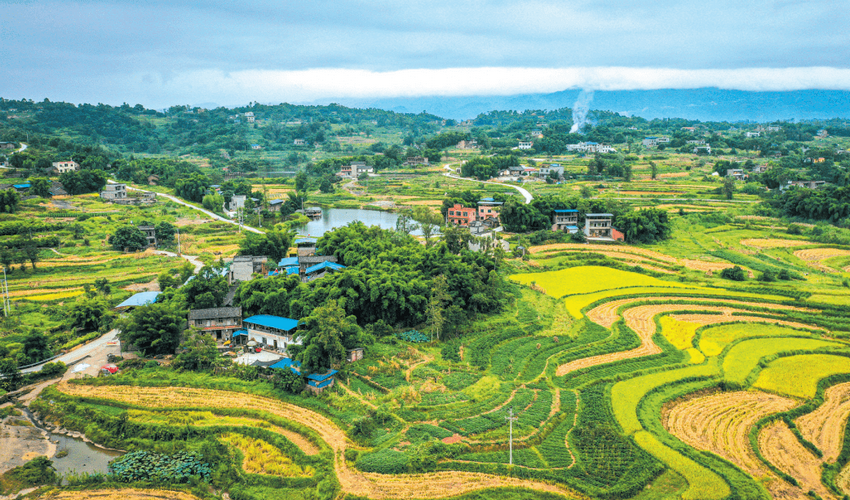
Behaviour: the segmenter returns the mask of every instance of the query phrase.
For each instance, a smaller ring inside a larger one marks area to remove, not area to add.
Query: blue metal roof
[[[566,226],[567,229],[572,229],[577,230],[580,229],[576,226]]]
[[[324,374],[313,373],[307,376],[307,379],[316,381],[320,382],[326,380],[334,375],[339,372],[336,370],[331,370]]]
[[[157,297],[162,293],[160,292],[141,292],[135,294],[116,306],[116,308],[125,307],[136,307],[145,305],[156,302]]]
[[[575,209],[557,209],[553,211],[556,213],[576,213],[579,211]]]
[[[270,315],[256,315],[245,319],[242,323],[250,323],[271,328],[275,328],[280,330],[287,331],[293,330],[298,326],[298,321],[293,319]]]
[[[308,274],[319,271],[326,268],[332,270],[336,271],[341,270],[346,268],[346,266],[335,263],[329,261],[325,261],[310,267],[306,269],[305,274]]]
[[[281,199],[275,199],[268,201],[269,205],[276,205],[281,204],[285,201]]]
[[[311,380],[308,381],[308,385],[310,385],[317,388],[323,388],[332,384],[333,382],[333,378],[330,378],[322,382],[318,382]]]
[[[294,373],[301,376],[300,370],[301,362],[290,358],[285,358],[270,366],[268,368],[277,369],[290,369]]]
[[[233,338],[235,338],[239,336],[247,336],[248,334],[247,330],[241,329],[233,332],[232,337]]]
[[[300,270],[299,266],[290,266],[286,267],[286,274],[288,275],[292,275],[299,274]]]
[[[490,202],[495,201],[494,198],[490,197],[484,197],[486,198],[482,198],[481,201],[488,201]]]
[[[16,189],[24,189],[32,187],[30,183],[23,183],[21,184],[16,184],[12,186]]]
[[[298,257],[286,257],[288,258],[284,258],[279,261],[278,266],[285,267],[293,266],[297,266],[299,263]]]
[[[309,237],[305,237],[307,238],[301,238],[295,239],[294,243],[297,245],[305,243],[310,243],[314,244],[317,243],[317,238]]]

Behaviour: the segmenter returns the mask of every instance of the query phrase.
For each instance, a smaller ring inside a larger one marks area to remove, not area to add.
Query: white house
[[[518,149],[523,150],[531,149],[532,148],[534,143],[530,141],[520,141],[518,144]]]
[[[80,169],[80,165],[75,162],[76,161],[70,160],[72,161],[64,161],[52,162],[51,171],[60,174],[71,171],[76,171]]]

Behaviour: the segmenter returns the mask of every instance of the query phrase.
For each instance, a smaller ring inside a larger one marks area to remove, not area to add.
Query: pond
[[[81,473],[104,473],[108,472],[108,462],[124,453],[117,451],[105,449],[84,441],[80,439],[58,434],[51,434],[50,439],[56,443],[57,457],[52,458],[54,466],[59,474],[66,474],[70,472]]]
[[[322,213],[322,217],[315,219],[299,228],[299,233],[313,237],[319,237],[335,228],[344,226],[353,221],[361,221],[367,226],[378,226],[384,229],[395,229],[398,218],[398,214],[385,211],[354,209],[343,209],[325,208]],[[418,230],[411,233],[415,235],[421,235],[421,231]]]

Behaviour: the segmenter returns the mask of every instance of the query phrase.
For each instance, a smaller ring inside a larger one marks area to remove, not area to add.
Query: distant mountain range
[[[702,88],[698,89],[679,89],[612,91],[596,91],[589,109],[610,111],[647,118],[681,118],[705,121],[747,121],[764,122],[780,120],[800,120],[850,117],[850,91],[820,90],[807,90],[776,92],[762,92]],[[473,118],[482,113],[493,110],[551,110],[573,106],[581,89],[574,89],[546,94],[527,94],[506,96],[428,97],[363,99],[346,98],[325,100],[322,104],[332,102],[351,107],[366,108],[371,107],[405,113],[418,113],[423,111],[447,118],[461,120]]]

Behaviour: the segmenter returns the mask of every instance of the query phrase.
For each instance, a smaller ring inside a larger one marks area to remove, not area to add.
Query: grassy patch
[[[770,363],[760,374],[753,387],[789,396],[808,399],[814,397],[816,393],[818,381],[831,375],[843,373],[850,373],[850,357],[824,354],[809,354],[780,358]]]

